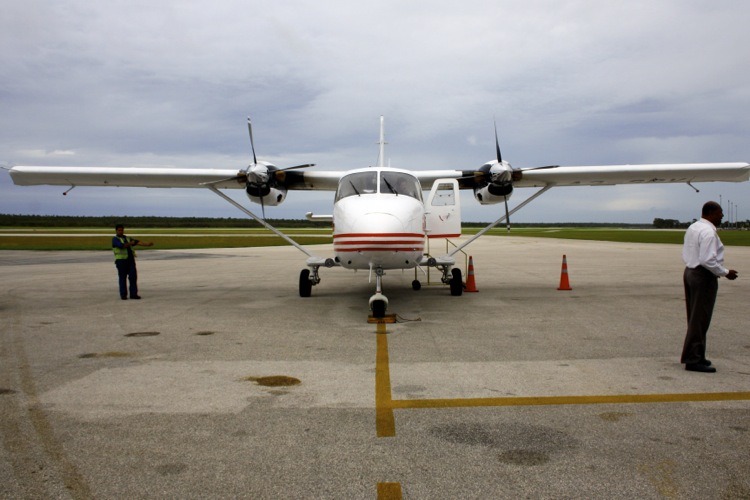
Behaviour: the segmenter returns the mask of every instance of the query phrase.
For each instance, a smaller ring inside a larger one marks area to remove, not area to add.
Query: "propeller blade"
[[[235,181],[239,183],[243,182],[247,182],[247,174],[241,170],[236,176],[231,177],[214,181],[203,183],[200,185],[205,185],[207,186],[214,185],[226,182]]]
[[[558,168],[561,166],[559,165],[550,165],[546,166],[533,167],[527,168],[522,170],[536,170],[549,169]]]
[[[506,224],[507,232],[510,232],[510,228],[509,211],[508,206],[507,195],[504,200],[505,204],[506,218]]]
[[[276,170],[274,172],[274,176],[277,181],[283,183],[286,181],[286,171],[290,170],[306,168],[315,166],[315,164],[305,164],[303,165],[299,165]]]
[[[288,167],[281,169],[279,169],[283,171],[290,170],[304,168],[312,167],[316,165],[314,164],[301,164],[303,165],[291,166],[293,167]]]
[[[501,153],[499,145],[499,144],[496,121],[495,120],[494,126],[495,132],[496,152],[497,159],[498,163],[502,163]]]
[[[257,164],[257,160],[254,146],[254,142],[252,129],[251,120],[249,116],[247,120],[248,123],[248,127],[251,144],[252,151],[253,155],[253,164]]]

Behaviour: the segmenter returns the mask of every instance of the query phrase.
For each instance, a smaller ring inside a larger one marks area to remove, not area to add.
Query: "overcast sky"
[[[750,3],[745,0],[517,1],[339,1],[309,2],[76,0],[42,1],[5,2],[0,22],[0,160],[6,165],[81,165],[245,168],[251,156],[245,118],[252,115],[257,155],[282,167],[311,162],[321,169],[343,170],[376,164],[379,115],[386,115],[387,158],[393,167],[414,169],[475,168],[494,157],[493,119],[497,119],[503,158],[520,168],[551,164],[570,165],[750,161],[750,45],[747,38]],[[740,220],[750,218],[750,183],[703,183],[696,194],[688,185],[553,189],[515,215],[521,222],[651,222],[655,217],[691,220],[708,199],[734,200]],[[82,215],[245,216],[206,189],[160,190],[79,187],[63,198],[61,187],[18,187],[0,170],[0,213]],[[292,192],[282,206],[266,210],[269,218],[302,218],[305,212],[330,213],[333,193]],[[502,206],[480,207],[469,194],[463,200],[464,220],[495,220]],[[516,190],[511,207],[533,191]],[[233,198],[249,203],[238,189]]]

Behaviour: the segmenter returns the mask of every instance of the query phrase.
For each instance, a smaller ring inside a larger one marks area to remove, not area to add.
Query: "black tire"
[[[461,296],[463,292],[462,274],[460,268],[452,268],[452,278],[450,281],[450,290],[452,296]]]
[[[385,317],[386,303],[382,300],[374,300],[371,306],[372,310],[372,314],[374,318],[381,318]]]
[[[310,274],[310,269],[304,269],[300,272],[299,285],[299,293],[300,297],[311,297],[312,283],[309,278]]]
[[[420,281],[415,279],[415,280],[412,281],[412,289],[415,291],[417,291],[421,289],[421,285]]]

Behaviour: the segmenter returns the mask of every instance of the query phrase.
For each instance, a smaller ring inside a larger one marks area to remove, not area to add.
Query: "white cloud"
[[[320,168],[345,169],[373,164],[377,158],[377,119],[385,113],[391,164],[415,168],[473,168],[494,156],[493,118],[497,119],[503,156],[516,166],[699,161],[747,161],[750,120],[745,110],[750,94],[746,21],[750,16],[750,5],[742,1],[583,2],[518,1],[348,2],[155,2],[66,0],[52,3],[35,0],[7,4],[0,22],[0,103],[0,160],[16,164],[31,163],[245,167],[250,151],[244,119],[252,114],[258,155],[284,166],[313,161]],[[592,216],[638,221],[670,206],[691,214],[697,201],[684,195],[683,185],[657,191],[648,186],[636,193],[590,189],[573,204],[568,190],[553,190],[519,213],[520,220],[572,220]],[[185,214],[196,210],[188,195],[166,190],[147,207],[157,213]],[[13,187],[1,182],[0,213],[28,210],[6,191]],[[613,196],[632,197],[640,202],[612,211],[596,210]],[[90,190],[76,196],[82,211],[104,210]],[[39,210],[75,210],[68,199],[49,198]],[[487,220],[495,218],[494,211],[466,204],[464,212]],[[305,193],[292,193],[285,205],[293,203],[323,203]],[[747,198],[747,186],[723,186],[725,190],[740,189],[737,199]],[[25,197],[35,196],[38,188],[24,188]],[[320,213],[331,211],[326,206],[310,208]]]

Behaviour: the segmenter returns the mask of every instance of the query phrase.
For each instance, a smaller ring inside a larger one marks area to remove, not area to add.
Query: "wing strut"
[[[303,247],[285,234],[268,223],[264,220],[248,210],[231,198],[218,190],[214,185],[207,184],[206,187],[255,220],[265,227],[284,239],[292,245],[304,253],[309,257],[314,258],[315,256],[309,252]]]
[[[506,207],[506,215],[504,215],[484,228],[471,238],[456,248],[447,255],[449,256],[453,256],[474,241],[491,229],[519,210],[539,196],[553,187],[554,187],[554,184],[548,184],[535,193],[508,213]]]

